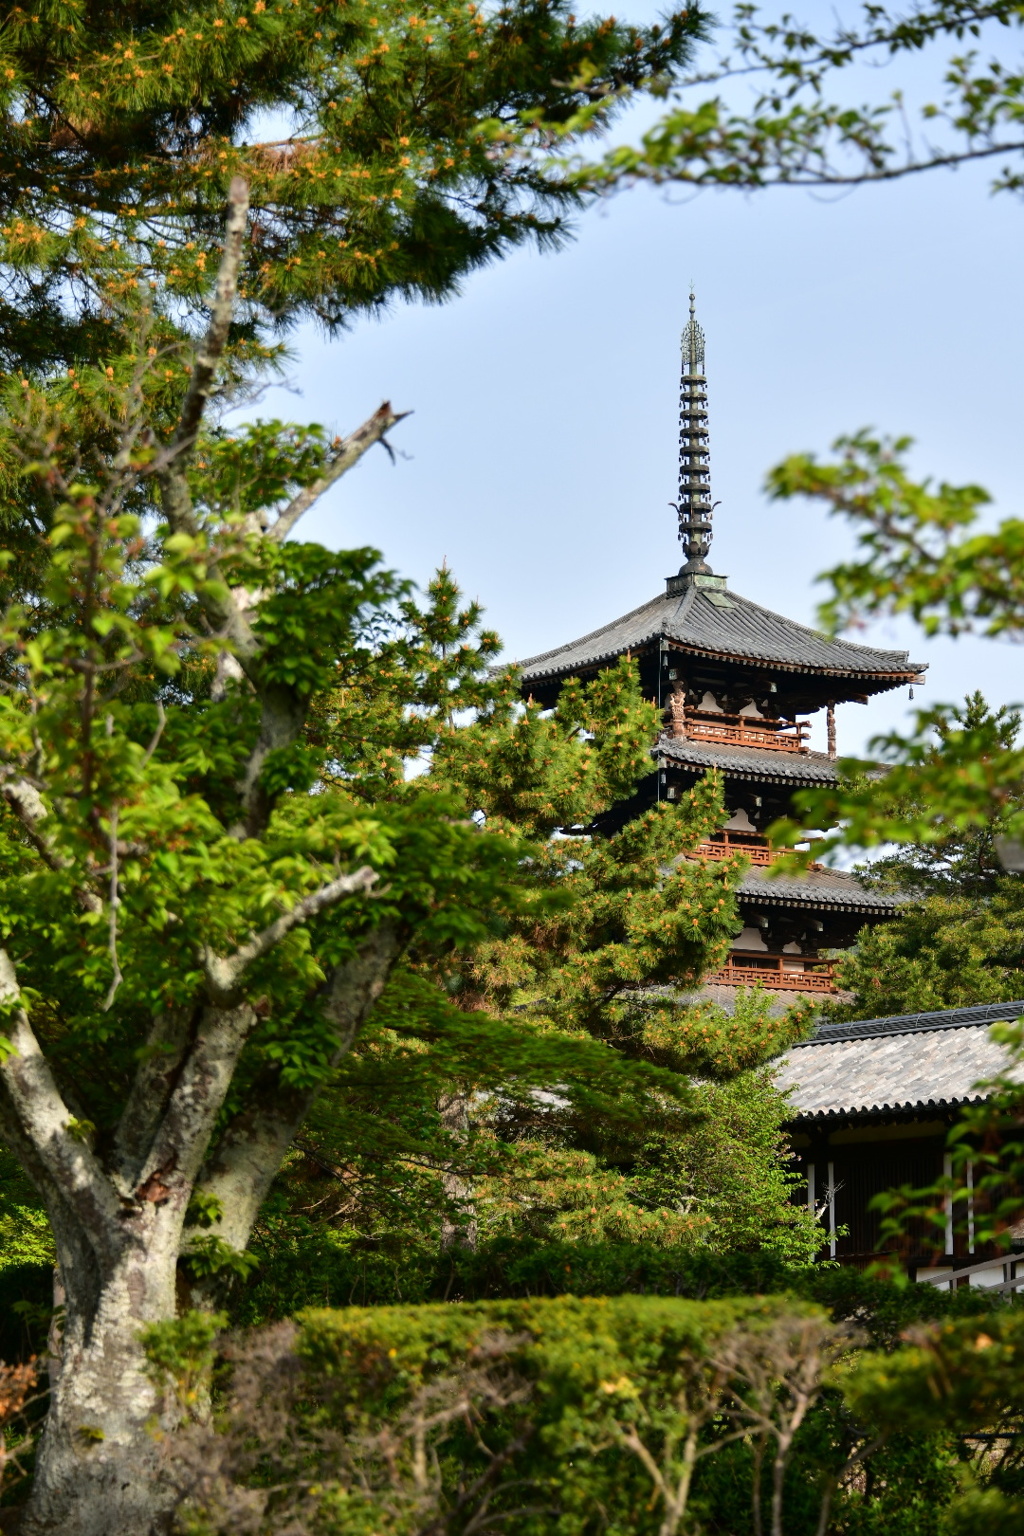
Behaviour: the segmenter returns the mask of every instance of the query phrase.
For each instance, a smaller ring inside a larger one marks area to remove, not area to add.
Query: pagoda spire
[[[695,295],[691,291],[689,321],[682,334],[682,371],[680,392],[679,467],[678,517],[680,538],[686,559],[679,575],[713,574],[706,561],[712,539],[712,509],[710,485],[707,383],[704,372],[705,354],[705,337],[695,315]]]

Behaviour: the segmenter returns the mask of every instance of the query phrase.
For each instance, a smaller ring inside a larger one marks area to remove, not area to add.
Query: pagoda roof
[[[839,781],[838,763],[825,754],[811,751],[793,752],[700,742],[666,734],[661,736],[655,750],[660,764],[678,765],[683,768],[717,768],[733,778],[749,778],[758,782],[797,786],[828,785]]]
[[[894,916],[905,902],[905,898],[881,892],[865,885],[852,873],[821,866],[812,866],[803,872],[792,876],[772,876],[764,866],[753,866],[746,871],[736,890],[738,897],[763,905],[790,908],[835,909],[857,913]]]
[[[660,639],[669,640],[671,648],[714,659],[741,660],[768,665],[773,669],[874,681],[884,689],[914,678],[926,668],[909,660],[907,651],[882,650],[831,637],[789,619],[727,589],[723,577],[698,577],[682,584],[684,589],[663,593],[614,621],[578,639],[517,663],[524,682],[574,675],[578,671],[609,663],[628,651],[641,651]],[[668,585],[678,587],[680,578],[673,578]]]

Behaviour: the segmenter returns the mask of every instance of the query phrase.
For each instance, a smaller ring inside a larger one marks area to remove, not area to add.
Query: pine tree
[[[193,0],[186,6],[85,7],[76,0],[41,0],[28,9],[9,7],[0,46],[0,364],[24,373],[96,360],[120,346],[116,313],[151,281],[185,323],[203,309],[219,258],[223,201],[233,175],[247,180],[255,217],[240,280],[239,347],[299,316],[311,316],[330,331],[397,298],[449,296],[466,273],[523,242],[558,243],[586,195],[584,183],[549,154],[547,132],[528,128],[534,117],[564,125],[573,137],[603,123],[629,92],[673,79],[707,26],[694,6],[648,28],[597,17],[577,21],[563,0],[516,0],[493,11],[452,0],[417,8],[359,0],[332,6],[315,0]]]
[[[235,1304],[251,1319],[338,1294],[380,1300],[429,1294],[439,1274],[448,1295],[454,1282],[438,1250],[470,1243],[485,1269],[489,1245],[505,1243],[507,1259],[537,1242],[640,1243],[681,1248],[774,1250],[805,1261],[818,1247],[791,1202],[782,1126],[785,1105],[755,1068],[803,1030],[806,1009],[776,1018],[763,997],[741,998],[735,1013],[692,1001],[692,987],[720,958],[737,926],[733,892],[742,861],[709,866],[687,855],[723,819],[719,787],[713,775],[684,802],[664,803],[610,833],[650,768],[659,712],[641,696],[636,665],[624,659],[585,687],[570,683],[553,711],[522,704],[515,673],[484,672],[497,643],[444,570],[432,582],[426,609],[405,603],[404,657],[419,680],[415,712],[402,708],[404,673],[386,667],[322,701],[318,738],[334,764],[372,795],[404,796],[440,787],[486,830],[521,847],[522,910],[494,916],[490,934],[472,947],[416,943],[315,1112],[257,1227],[258,1280]],[[348,721],[371,722],[388,771],[364,755],[365,728],[343,737]],[[424,771],[408,783],[399,767],[415,759]],[[308,1259],[297,1282],[294,1263],[301,1251]]]

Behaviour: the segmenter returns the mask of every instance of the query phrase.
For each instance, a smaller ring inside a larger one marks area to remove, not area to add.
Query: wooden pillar
[[[827,752],[830,760],[834,760],[836,756],[835,704],[831,699],[827,706]]]
[[[685,739],[687,735],[685,717],[685,691],[683,687],[674,686],[668,700],[669,722],[669,731],[671,736],[680,739]]]

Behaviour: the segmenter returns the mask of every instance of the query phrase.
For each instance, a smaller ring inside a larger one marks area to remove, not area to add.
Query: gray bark
[[[163,1440],[175,1427],[175,1413],[162,1401],[160,1390],[148,1374],[138,1332],[146,1325],[175,1316],[175,1276],[181,1214],[149,1203],[148,1209],[126,1223],[124,1248],[116,1263],[101,1268],[87,1241],[54,1222],[67,1305],[61,1343],[60,1371],[51,1376],[51,1397],[39,1453],[32,1495],[20,1528],[21,1536],[153,1536],[168,1531],[175,1497]]]
[[[223,1212],[216,1234],[236,1249],[245,1247],[258,1212],[289,1147],[311,1107],[316,1090],[297,1090],[283,1085],[277,1072],[269,1072],[256,1086],[246,1106],[225,1129],[197,1183],[197,1189],[217,1199]],[[353,959],[335,970],[324,989],[320,1008],[335,1030],[334,1063],[340,1060],[351,1048],[364,1021],[381,994],[402,949],[402,940],[395,925],[384,923],[371,933]],[[212,1299],[197,1290],[195,1299]]]
[[[177,1312],[178,1261],[188,1242],[183,1220],[194,1186],[219,1197],[226,1213],[217,1234],[234,1247],[244,1249],[259,1207],[313,1096],[266,1083],[220,1138],[200,1179],[196,1178],[254,1015],[245,1004],[231,1009],[209,1005],[193,1016],[159,1020],[151,1044],[161,1047],[140,1068],[139,1090],[129,1101],[114,1155],[115,1173],[100,1169],[87,1146],[71,1140],[114,1204],[112,1220],[83,1219],[84,1208],[74,1209],[55,1180],[38,1180],[48,1197],[67,1309],[60,1345],[60,1367],[51,1376],[51,1404],[40,1448],[32,1497],[21,1529],[25,1536],[159,1536],[168,1531],[177,1495],[169,1447],[181,1413],[148,1374],[139,1335],[145,1325],[173,1319]],[[332,973],[319,1004],[335,1030],[336,1057],[349,1050],[402,950],[396,927],[384,924],[369,935],[356,957]],[[193,1305],[214,1300],[198,1288],[189,1295]]]
[[[178,1261],[187,1242],[183,1219],[194,1186],[218,1196],[226,1213],[217,1234],[234,1247],[244,1248],[260,1205],[313,1096],[265,1084],[219,1140],[199,1181],[195,1179],[253,1015],[244,1005],[231,1011],[208,1006],[193,1022],[188,1048],[182,1048],[182,1020],[163,1021],[157,1032],[167,1048],[174,1083],[143,1068],[155,1100],[162,1102],[162,1113],[150,1122],[135,1099],[117,1150],[119,1166],[138,1180],[119,1200],[113,1231],[104,1223],[104,1242],[95,1242],[94,1223],[83,1222],[53,1183],[49,1186],[51,1219],[58,1247],[60,1283],[68,1300],[57,1371],[51,1377],[51,1404],[40,1448],[32,1498],[21,1530],[25,1536],[159,1536],[168,1531],[177,1494],[168,1449],[180,1416],[177,1404],[167,1402],[148,1372],[138,1333],[147,1325],[176,1317]],[[396,928],[385,924],[369,936],[360,952],[329,979],[320,1005],[335,1027],[337,1056],[349,1049],[402,950]],[[144,1126],[151,1130],[145,1157],[132,1159]],[[189,1298],[193,1304],[213,1300],[196,1289]],[[113,1197],[113,1177],[103,1179]]]

